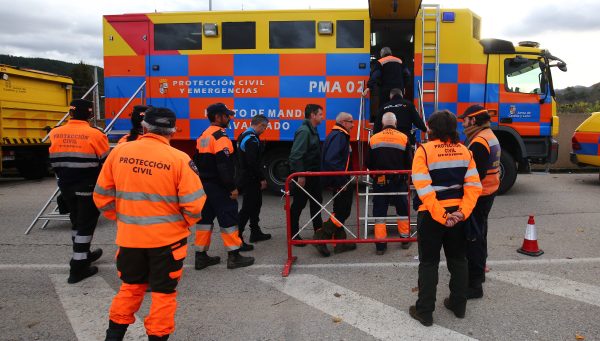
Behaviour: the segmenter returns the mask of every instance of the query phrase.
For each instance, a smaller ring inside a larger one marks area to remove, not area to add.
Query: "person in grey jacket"
[[[289,158],[290,169],[292,173],[299,172],[313,172],[320,171],[321,157],[321,149],[320,138],[316,127],[321,123],[324,118],[322,106],[315,104],[308,104],[305,109],[305,119],[302,124],[295,133],[292,147]],[[299,217],[306,204],[309,199],[306,193],[295,185],[292,189],[293,201],[290,208],[291,222],[291,232],[293,237],[299,230]],[[310,195],[321,203],[322,199],[321,185],[319,177],[298,177],[297,181]],[[322,219],[320,213],[313,219],[313,227],[315,231],[322,227]],[[310,202],[310,209],[311,217],[318,213],[320,206],[312,200]],[[301,240],[300,234],[294,239]],[[298,246],[306,246],[304,245],[295,245]]]

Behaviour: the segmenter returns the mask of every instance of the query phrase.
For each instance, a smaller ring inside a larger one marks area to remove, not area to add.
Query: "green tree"
[[[73,98],[81,98],[90,87],[94,84],[93,73],[93,67],[84,63],[82,60],[80,63],[75,65],[71,71],[70,75],[74,82],[73,91]]]

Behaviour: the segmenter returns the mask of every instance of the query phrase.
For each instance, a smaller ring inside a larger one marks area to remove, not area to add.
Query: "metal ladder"
[[[422,27],[421,51],[422,79],[421,90],[422,94],[421,98],[427,94],[433,94],[434,98],[434,112],[438,110],[439,71],[439,47],[440,11],[440,4],[423,4],[421,7],[421,21]],[[433,80],[429,74],[433,70]],[[425,111],[423,110],[423,117],[425,117]],[[433,66],[427,66],[433,64]]]
[[[60,194],[59,188],[57,188],[45,203],[32,222],[25,231],[25,235],[28,235],[32,229],[39,221],[43,221],[43,223],[40,227],[40,229],[45,229],[50,221],[69,221],[69,214],[60,214],[58,209],[57,198]],[[146,84],[145,80],[138,88],[103,131],[106,134],[110,133],[116,121],[133,100],[142,90]],[[97,87],[98,83],[96,83],[83,95],[82,99],[84,99]],[[57,124],[55,128],[61,125],[66,120],[70,113],[67,113]],[[50,131],[43,140],[46,141],[49,137]],[[49,208],[54,202],[54,208],[50,209]]]

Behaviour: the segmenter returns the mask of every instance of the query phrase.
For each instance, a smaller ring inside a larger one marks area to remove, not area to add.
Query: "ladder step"
[[[427,14],[427,13],[423,16],[426,18],[437,18],[440,16],[437,14]],[[430,19],[424,19],[427,20],[432,20]]]
[[[435,33],[438,31],[436,30],[425,30],[424,33]]]
[[[425,89],[427,90],[423,90],[423,93],[434,93],[437,91],[435,90]]]
[[[437,46],[424,46],[423,49],[426,50],[437,50]]]

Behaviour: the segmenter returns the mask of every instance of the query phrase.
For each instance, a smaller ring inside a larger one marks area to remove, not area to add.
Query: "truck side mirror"
[[[560,70],[564,72],[568,71],[567,70],[567,64],[564,62],[559,62],[557,65],[559,69]]]

